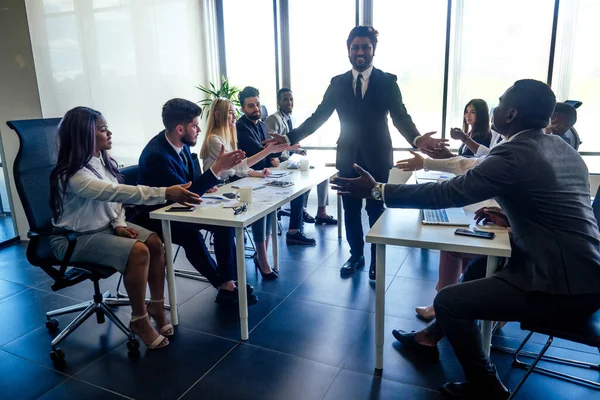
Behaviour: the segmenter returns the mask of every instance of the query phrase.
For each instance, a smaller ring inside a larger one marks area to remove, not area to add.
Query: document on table
[[[224,201],[218,199],[208,198],[208,199],[203,197],[202,200],[202,204],[201,202],[198,206],[201,208],[213,208],[220,207],[224,205]]]
[[[415,174],[417,181],[422,180],[427,180],[436,181],[439,179],[450,179],[457,176],[451,173],[435,171],[428,171],[420,170],[415,173]]]
[[[272,169],[271,174],[265,178],[269,178],[274,179],[279,178],[290,175],[292,173],[289,171],[281,171],[277,170],[273,171]]]
[[[274,203],[280,201],[284,197],[288,196],[294,192],[293,189],[282,188],[274,187],[268,187],[254,195],[254,201],[259,202]]]
[[[235,182],[232,186],[232,188],[238,189],[241,187],[252,187],[253,191],[254,191],[265,188],[264,182],[263,178],[255,178],[247,177],[242,179]]]

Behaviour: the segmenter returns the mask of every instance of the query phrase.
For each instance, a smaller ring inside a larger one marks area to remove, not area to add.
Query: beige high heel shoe
[[[431,306],[423,307],[418,307],[414,310],[420,318],[424,320],[429,321],[433,320],[435,317],[435,312],[432,304]]]
[[[174,335],[174,328],[172,324],[168,323],[167,324],[161,327],[157,327],[159,333],[162,335],[166,337],[170,337]],[[150,300],[148,304],[153,303],[162,303],[161,305],[164,309],[164,298],[162,299],[154,300]],[[156,321],[156,317],[150,313],[148,309],[148,305],[147,304],[146,308],[149,315]]]
[[[157,338],[150,344],[144,342],[148,348],[148,349],[153,350],[165,347],[170,344],[167,338],[160,333]],[[147,318],[149,323],[150,323],[149,317],[148,313],[141,316],[132,316],[130,322],[129,329],[135,334],[139,337],[139,335],[132,328],[132,323]]]

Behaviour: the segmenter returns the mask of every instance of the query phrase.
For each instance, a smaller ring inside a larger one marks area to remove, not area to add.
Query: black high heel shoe
[[[257,255],[256,252],[253,258],[255,268],[261,275],[264,281],[265,280],[274,280],[279,278],[279,275],[274,271],[273,271],[269,273],[265,273],[261,270]]]

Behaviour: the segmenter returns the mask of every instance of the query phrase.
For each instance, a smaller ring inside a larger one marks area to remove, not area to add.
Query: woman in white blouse
[[[203,160],[204,169],[210,168],[220,153],[222,145],[227,153],[237,149],[236,116],[234,105],[229,99],[219,98],[213,101],[210,108],[206,135],[200,151],[200,156]],[[252,224],[252,232],[256,248],[255,265],[260,272],[263,279],[269,280],[278,279],[277,273],[272,270],[268,260],[267,253],[269,238],[270,216],[264,217]],[[270,175],[268,167],[260,171],[255,171],[251,167],[272,153],[279,153],[285,150],[292,148],[286,144],[275,144],[271,143],[258,153],[245,159],[235,167],[222,173],[220,177],[225,180],[235,177],[264,177]]]
[[[230,100],[223,98],[218,98],[213,101],[210,107],[207,131],[201,149],[200,156],[203,160],[203,164],[204,170],[211,167],[220,154],[223,145],[226,153],[237,150],[236,117],[235,109],[233,104]],[[252,177],[264,177],[269,175],[270,171],[266,168],[261,171],[255,171],[250,167],[272,153],[279,153],[289,147],[286,145],[277,145],[269,144],[260,152],[251,157],[246,158],[232,169],[222,172],[220,178],[226,180],[234,176],[240,178],[249,176]]]
[[[58,234],[50,239],[53,251],[59,260],[64,258],[68,244],[66,237],[58,233],[64,230],[77,232],[77,242],[71,258],[72,262],[89,262],[114,268],[124,275],[124,283],[131,301],[132,313],[130,328],[151,350],[164,347],[170,343],[166,337],[174,334],[173,326],[169,323],[164,308],[164,281],[165,261],[163,244],[156,234],[139,226],[126,222],[122,203],[151,205],[165,203],[166,200],[185,204],[200,203],[199,195],[185,190],[192,183],[164,188],[156,188],[145,186],[132,186],[120,184],[121,177],[116,163],[107,152],[112,146],[112,135],[103,116],[97,111],[84,107],[77,107],[65,113],[58,130],[60,145],[57,164],[50,176],[51,190],[50,197],[53,215],[53,223]],[[146,307],[145,296],[147,283],[150,287],[151,301]],[[156,322],[157,330],[151,324],[149,314]]]

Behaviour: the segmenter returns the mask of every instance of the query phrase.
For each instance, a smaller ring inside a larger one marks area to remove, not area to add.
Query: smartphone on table
[[[488,239],[492,239],[495,237],[495,233],[493,232],[479,231],[468,230],[470,229],[458,228],[460,229],[456,229],[454,233],[457,235],[469,236],[474,237]]]
[[[193,206],[184,206],[176,205],[178,206],[173,206],[164,210],[167,212],[190,212],[195,210],[195,207]]]

